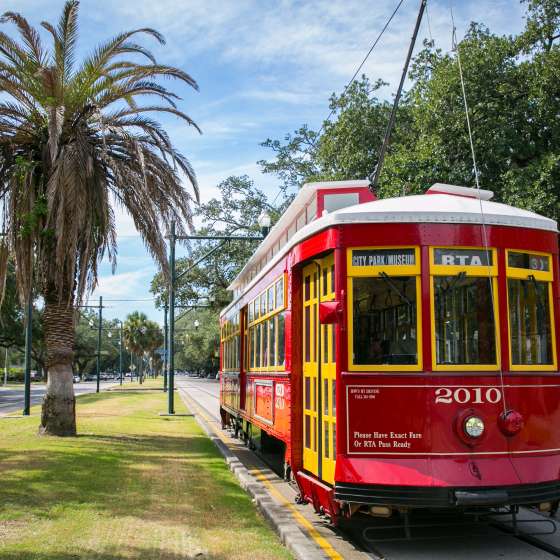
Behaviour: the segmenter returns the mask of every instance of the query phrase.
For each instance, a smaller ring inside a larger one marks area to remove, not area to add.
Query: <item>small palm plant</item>
[[[170,113],[196,129],[195,123],[176,106],[178,96],[157,82],[159,77],[172,78],[196,89],[196,82],[182,70],[158,63],[150,51],[136,42],[136,36],[146,36],[163,44],[164,40],[157,31],[147,28],[122,33],[100,45],[80,64],[77,59],[78,0],[68,0],[57,26],[44,21],[41,25],[50,35],[49,48],[45,47],[38,32],[21,15],[11,12],[4,13],[0,22],[15,25],[19,34],[17,41],[0,30],[0,196],[4,235],[0,248],[0,287],[4,284],[8,258],[14,258],[19,295],[25,300],[34,291],[44,299],[44,326],[47,351],[48,383],[42,410],[41,432],[58,435],[76,434],[75,405],[72,382],[72,360],[74,341],[75,308],[96,285],[99,260],[106,256],[115,264],[117,250],[115,207],[124,208],[129,212],[149,251],[165,272],[166,268],[164,233],[172,221],[176,221],[181,232],[191,219],[191,201],[199,196],[195,175],[188,161],[173,145],[164,129],[149,114]]]

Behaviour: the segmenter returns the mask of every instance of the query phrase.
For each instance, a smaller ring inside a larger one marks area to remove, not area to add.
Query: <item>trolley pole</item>
[[[98,335],[97,346],[96,369],[96,392],[99,393],[100,391],[100,358],[102,335],[102,296],[99,297],[98,322]]]
[[[32,322],[33,302],[32,291],[30,287],[26,308],[26,319],[25,342],[25,355],[24,378],[24,401],[23,416],[30,416],[30,408],[31,368],[32,333]]]
[[[175,261],[176,229],[175,221],[172,221],[170,235],[170,247],[169,264],[170,272],[169,295],[169,319],[168,327],[169,331],[168,338],[168,352],[169,356],[168,367],[168,414],[175,414],[174,407],[174,328],[175,318],[174,314],[175,308],[175,284],[176,280]]]
[[[166,392],[168,383],[168,301],[164,305],[164,342],[163,365],[163,391]]]
[[[404,83],[407,75],[410,62],[420,26],[426,6],[428,0],[421,0],[418,14],[403,70],[395,98],[387,127],[385,133],[384,139],[378,157],[378,162],[371,176],[371,182],[370,189],[374,194],[377,188],[384,163],[385,156],[389,145],[399,103],[401,96]]]

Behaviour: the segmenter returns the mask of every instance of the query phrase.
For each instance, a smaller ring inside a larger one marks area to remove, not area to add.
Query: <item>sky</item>
[[[271,158],[272,153],[259,145],[268,138],[279,139],[305,123],[317,131],[328,114],[328,99],[333,92],[341,93],[399,1],[391,0],[80,0],[80,55],[87,53],[97,44],[122,31],[142,27],[153,27],[165,35],[166,45],[161,46],[147,36],[140,42],[152,50],[160,62],[176,66],[188,72],[198,83],[199,91],[171,84],[182,98],[179,106],[202,128],[202,134],[173,118],[160,118],[175,144],[189,159],[197,174],[202,202],[217,194],[216,185],[229,176],[246,174],[273,199],[278,191],[278,182],[273,176],[261,174],[257,161]],[[108,263],[102,263],[99,284],[89,303],[103,295],[106,318],[123,318],[133,310],[140,310],[156,321],[162,323],[162,312],[154,308],[149,291],[150,281],[157,270],[139,238],[129,217],[118,212],[119,251],[117,268],[114,275]],[[439,47],[449,51],[451,44],[450,3],[453,7],[458,36],[462,37],[471,20],[482,22],[497,34],[515,34],[524,27],[524,7],[516,0],[429,0],[417,43],[417,51],[424,38],[433,38]],[[389,99],[398,83],[419,5],[419,0],[405,0],[396,16],[362,70],[372,81],[382,77],[389,85],[381,94]],[[0,11],[18,11],[36,26],[43,20],[57,22],[64,0],[0,0]],[[178,256],[186,254],[185,248],[178,248]]]

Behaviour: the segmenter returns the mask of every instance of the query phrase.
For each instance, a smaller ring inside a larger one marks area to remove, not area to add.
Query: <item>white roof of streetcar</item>
[[[264,265],[262,262],[272,248],[276,245],[299,214],[310,202],[317,190],[342,189],[368,186],[369,182],[359,180],[309,183],[304,185],[294,200],[263,241],[228,288],[231,290],[248,289],[257,282],[293,247],[305,239],[325,229],[335,225],[362,223],[438,223],[492,225],[526,228],[557,232],[557,223],[553,220],[532,212],[504,204],[490,201],[493,195],[492,191],[466,187],[436,183],[424,194],[382,199],[342,208],[331,213],[324,212],[322,216],[310,222],[294,233]],[[251,278],[251,273],[260,263],[262,268]]]

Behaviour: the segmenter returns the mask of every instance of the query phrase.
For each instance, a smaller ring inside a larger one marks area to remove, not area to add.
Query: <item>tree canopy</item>
[[[497,200],[536,211],[556,219],[560,217],[559,203],[560,159],[560,53],[560,8],[556,0],[527,0],[526,28],[518,36],[498,36],[481,24],[473,23],[453,53],[445,53],[429,41],[416,56],[410,71],[411,86],[402,99],[391,144],[380,181],[379,196],[391,196],[425,191],[432,183],[441,182],[474,186],[474,176],[457,57],[461,57],[475,150],[482,186],[494,191]],[[262,144],[275,152],[273,160],[260,162],[263,172],[277,174],[285,189],[312,180],[365,179],[374,171],[389,112],[389,102],[378,99],[378,91],[383,83],[363,76],[343,95],[331,97],[330,107],[334,112],[334,120],[324,122],[320,134],[304,125],[281,141],[268,139]]]

